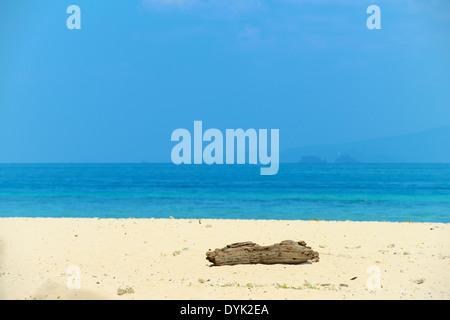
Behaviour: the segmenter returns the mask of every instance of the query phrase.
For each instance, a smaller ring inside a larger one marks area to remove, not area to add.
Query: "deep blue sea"
[[[0,164],[0,217],[71,217],[136,218],[165,217],[186,218],[293,219],[306,220],[310,219],[376,221],[450,222],[450,164],[280,164],[278,175],[261,177],[258,165],[214,165],[130,164]]]

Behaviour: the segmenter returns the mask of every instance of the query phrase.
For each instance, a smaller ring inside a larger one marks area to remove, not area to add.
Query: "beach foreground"
[[[450,299],[450,229],[448,224],[430,223],[358,222],[262,220],[128,219],[44,218],[0,218],[0,299],[275,299]],[[252,241],[261,245],[270,245],[287,239],[298,241],[302,240],[320,254],[320,262],[295,265],[243,265],[212,267],[206,259],[206,252],[235,242]],[[75,288],[73,278],[79,268],[80,274],[80,289]],[[378,277],[381,285],[379,289],[366,285]]]

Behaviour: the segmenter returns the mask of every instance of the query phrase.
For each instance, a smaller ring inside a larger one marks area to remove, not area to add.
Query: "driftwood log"
[[[206,254],[207,258],[205,258],[216,266],[243,264],[298,264],[310,261],[316,262],[319,261],[319,256],[318,252],[314,251],[309,247],[307,247],[304,241],[295,242],[291,240],[286,240],[270,246],[260,246],[252,242],[243,242],[231,244],[221,249],[216,249],[213,251],[208,251]]]

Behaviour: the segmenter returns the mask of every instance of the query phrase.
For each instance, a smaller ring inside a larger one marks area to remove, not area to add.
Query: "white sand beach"
[[[0,218],[0,299],[241,299],[450,299],[450,229],[447,223],[421,223],[305,221],[248,220],[141,219],[21,218]],[[269,245],[287,240],[302,241],[320,254],[320,262],[292,265],[259,265],[213,266],[206,259],[206,252],[210,249],[221,248],[234,242],[251,241],[261,245]],[[80,269],[80,289],[74,288],[67,284],[74,267]],[[374,275],[366,272],[378,269],[381,288],[368,288],[367,280]]]

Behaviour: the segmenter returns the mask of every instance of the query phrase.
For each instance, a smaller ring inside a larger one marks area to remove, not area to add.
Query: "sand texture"
[[[0,299],[262,299],[450,299],[450,229],[448,224],[436,223],[420,223],[304,221],[248,220],[141,219],[0,218]],[[294,265],[256,265],[212,266],[206,259],[206,252],[236,242],[251,241],[261,245],[271,245],[285,240],[304,241],[319,254],[320,261]]]

